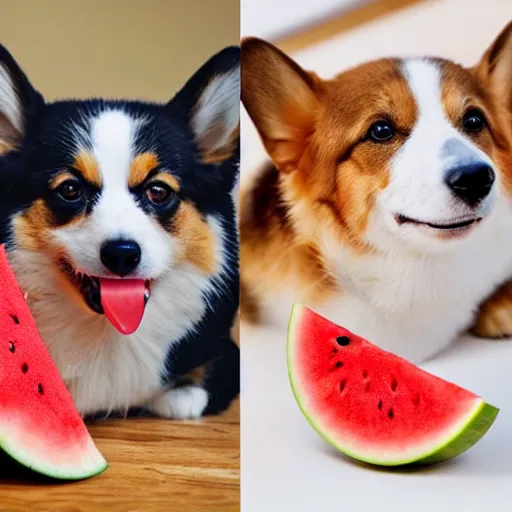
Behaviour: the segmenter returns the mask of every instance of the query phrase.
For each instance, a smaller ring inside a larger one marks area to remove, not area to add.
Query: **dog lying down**
[[[507,283],[512,273],[512,24],[508,25],[475,66],[469,69],[439,58],[391,58],[365,63],[327,80],[305,70],[271,44],[251,37],[242,42],[242,102],[256,127],[271,160],[241,192],[242,316],[243,320],[285,326],[293,302],[302,302],[361,336],[417,363],[442,351],[460,333],[469,328],[484,336],[512,336],[512,288]]]
[[[137,409],[168,418],[192,418],[224,411],[239,392],[239,351],[230,334],[239,301],[238,241],[232,192],[239,170],[239,47],[229,47],[212,57],[167,104],[103,100],[45,102],[7,50],[0,47],[0,176],[3,182],[0,194],[0,243],[6,243],[9,261],[24,291],[39,329],[81,413],[86,416],[120,414]]]

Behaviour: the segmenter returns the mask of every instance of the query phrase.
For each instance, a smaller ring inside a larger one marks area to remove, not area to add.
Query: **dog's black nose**
[[[100,253],[101,260],[105,267],[115,274],[123,277],[129,274],[135,270],[139,264],[141,259],[141,248],[135,241],[129,240],[116,240],[106,242],[102,247]]]
[[[445,176],[445,182],[456,196],[471,206],[475,206],[477,204],[488,195],[495,180],[495,174],[490,166],[484,163],[474,163],[463,166],[454,168],[448,171]]]

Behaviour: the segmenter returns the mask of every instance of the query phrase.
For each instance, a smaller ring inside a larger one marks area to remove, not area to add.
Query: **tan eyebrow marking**
[[[81,150],[76,157],[72,165],[73,168],[80,172],[84,179],[90,183],[100,188],[102,185],[102,179],[98,164],[96,158],[90,153],[84,150]]]
[[[150,172],[158,167],[159,163],[157,155],[152,152],[147,152],[136,155],[131,164],[128,184],[130,188],[134,188],[144,182]]]
[[[138,155],[134,158],[131,164],[129,180],[128,182],[129,188],[135,188],[146,180],[151,172],[158,168],[160,163],[156,154],[152,152],[146,152]],[[167,172],[161,171],[151,178],[151,180],[158,180],[164,182],[176,192],[180,191],[180,187],[178,179]]]

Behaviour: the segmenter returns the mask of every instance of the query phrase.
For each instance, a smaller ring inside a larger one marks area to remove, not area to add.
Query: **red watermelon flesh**
[[[8,263],[4,248],[0,245],[0,449],[25,466],[41,474],[59,479],[72,480],[87,478],[106,470],[107,463],[96,447],[75,407],[71,397],[39,334],[28,306]]]
[[[426,372],[405,360],[381,349],[301,305],[295,305],[291,316],[288,338],[288,368],[293,391],[301,409],[314,428],[327,440],[342,452],[356,459],[380,465],[396,465],[437,462],[455,457],[475,444],[489,429],[499,411],[471,392]]]

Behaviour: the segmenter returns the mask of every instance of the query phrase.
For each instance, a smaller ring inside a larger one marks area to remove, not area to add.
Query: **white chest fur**
[[[146,405],[162,389],[161,374],[169,347],[198,322],[203,315],[205,304],[202,294],[208,285],[207,279],[192,267],[162,277],[152,288],[152,294],[140,327],[133,335],[125,336],[118,333],[103,316],[99,316],[69,301],[66,295],[56,291],[55,275],[52,263],[44,261],[30,252],[17,251],[10,258],[14,270],[24,269],[16,274],[21,287],[29,292],[28,300],[39,329],[62,376],[70,390],[79,411],[83,414],[115,410],[122,411],[135,406]]]
[[[471,324],[479,304],[500,284],[512,276],[512,220],[508,206],[501,204],[501,210],[473,233],[452,252],[426,257],[400,251],[387,257],[354,255],[347,250],[340,254],[336,266],[340,292],[332,295],[323,303],[312,303],[294,287],[292,278],[279,294],[271,297],[264,307],[264,315],[267,322],[283,327],[283,335],[293,302],[303,302],[327,317],[384,348],[416,362],[421,362],[448,346],[457,335]]]

